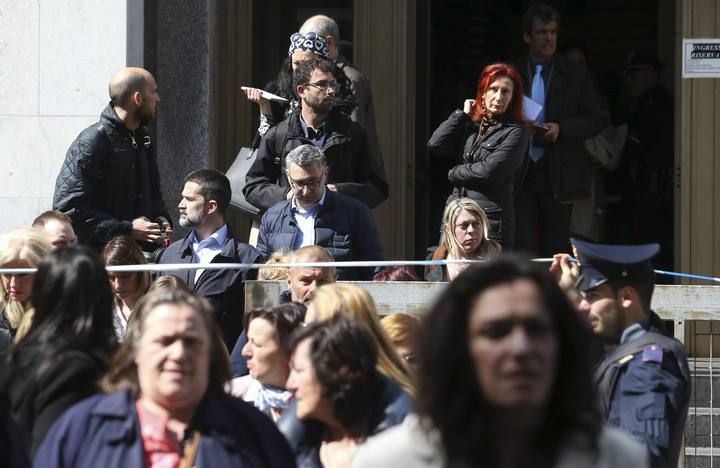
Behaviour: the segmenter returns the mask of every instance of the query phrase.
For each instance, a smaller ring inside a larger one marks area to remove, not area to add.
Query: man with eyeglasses
[[[307,144],[320,148],[325,155],[328,169],[323,176],[322,189],[343,194],[362,202],[370,208],[376,207],[387,198],[388,187],[383,174],[372,164],[365,130],[335,108],[335,96],[339,86],[333,74],[333,64],[326,60],[314,58],[302,62],[295,71],[293,76],[300,105],[288,118],[268,131],[260,144],[257,157],[247,176],[247,183],[243,191],[247,201],[264,211],[283,200],[292,198],[296,193],[292,188],[286,172],[282,170],[286,156],[295,148]]]
[[[367,261],[383,259],[383,252],[375,224],[369,209],[364,204],[327,187],[328,167],[323,151],[309,143],[293,149],[285,159],[285,174],[290,186],[289,198],[274,205],[263,215],[256,250],[267,259],[273,252],[281,249],[294,250],[305,246],[314,245],[325,247],[336,261]],[[371,280],[373,268],[338,268],[338,275],[341,280]]]

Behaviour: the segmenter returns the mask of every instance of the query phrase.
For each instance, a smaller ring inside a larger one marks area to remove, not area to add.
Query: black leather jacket
[[[53,200],[53,208],[70,216],[80,243],[101,247],[113,236],[121,234],[131,234],[133,219],[144,216],[153,221],[160,216],[170,220],[161,192],[159,173],[155,154],[147,128],[142,127],[133,132],[127,128],[114,111],[111,103],[101,113],[99,123],[83,130],[69,148],[57,178]]]
[[[383,202],[388,196],[388,185],[383,175],[374,170],[364,130],[335,108],[328,116],[327,125],[327,135],[323,148],[329,169],[327,184],[335,184],[339,192],[363,202],[370,208],[374,208]],[[247,183],[243,191],[248,202],[264,211],[286,198],[290,187],[284,172],[284,161],[287,154],[295,148],[304,144],[313,144],[305,135],[300,122],[300,109],[297,109],[286,119],[269,130],[259,146],[257,157],[247,174]]]

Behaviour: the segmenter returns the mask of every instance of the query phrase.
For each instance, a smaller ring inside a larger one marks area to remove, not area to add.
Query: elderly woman
[[[258,309],[250,311],[245,317],[245,327],[248,339],[242,350],[242,354],[247,361],[249,375],[233,379],[231,393],[249,402],[276,421],[289,405],[292,395],[284,388],[290,371],[289,364],[289,342],[291,333],[304,323],[305,306],[297,303],[287,303],[268,309]]]
[[[500,244],[494,240],[489,238],[489,221],[483,209],[474,200],[467,198],[453,199],[447,204],[443,215],[442,226],[441,245],[433,252],[432,260],[480,260],[487,259],[497,256],[501,250]],[[451,263],[442,266],[432,265],[427,268],[425,276],[428,281],[451,281],[470,264],[467,263]]]
[[[388,427],[380,424],[383,414],[377,410],[377,402],[382,392],[382,380],[376,369],[377,349],[375,341],[364,325],[343,315],[336,315],[331,319],[311,324],[294,335],[292,344],[291,370],[286,387],[292,391],[297,401],[295,409],[297,417],[303,421],[312,421],[313,425],[309,427],[304,441],[296,450],[298,467],[346,467],[358,447],[366,437]]]
[[[587,345],[592,337],[551,276],[532,265],[511,259],[497,259],[465,271],[444,290],[423,322],[418,348],[420,356],[418,416],[398,429],[382,435],[362,448],[353,461],[353,466],[394,467],[476,466],[479,460],[483,465],[501,468],[535,467],[542,468],[626,468],[647,466],[647,455],[643,447],[626,435],[603,426],[595,404]]]
[[[33,312],[31,297],[33,287],[34,273],[7,273],[0,275],[0,334],[6,343],[21,339],[28,331],[32,322]],[[6,233],[0,236],[0,268],[35,268],[48,253],[52,250],[52,246],[44,236],[34,229],[30,228],[19,228]]]
[[[150,284],[150,274],[147,270],[143,272],[108,272],[108,277],[115,297],[113,313],[113,322],[116,335],[119,341],[124,340],[130,317],[138,301],[147,290]],[[111,266],[146,264],[146,260],[142,250],[134,240],[128,236],[116,236],[107,243],[103,250],[102,255],[106,265]]]
[[[208,302],[182,290],[161,291],[145,296],[134,313],[136,316],[104,382],[104,388],[111,393],[96,395],[75,406],[62,417],[47,436],[35,459],[35,466],[52,467],[70,466],[81,467],[170,466],[221,467],[292,466],[294,461],[286,443],[271,421],[250,405],[227,396],[224,390],[229,374],[226,352]]]
[[[521,77],[512,66],[502,63],[495,63],[484,68],[479,78],[476,97],[465,101],[462,110],[456,110],[435,130],[428,143],[430,152],[456,160],[456,165],[448,172],[448,180],[454,188],[448,200],[467,196],[476,201],[485,211],[490,221],[490,237],[500,242],[505,250],[510,250],[514,242],[514,204],[513,199],[518,176],[522,177],[522,169],[527,155],[530,131],[522,112],[523,87]]]
[[[4,362],[0,363],[0,386],[9,396],[12,413],[30,446],[31,452],[35,451],[56,419],[69,407],[98,391],[98,382],[107,369],[117,344],[112,325],[112,297],[102,261],[96,253],[85,247],[67,247],[52,252],[41,262],[35,275],[32,293],[35,316],[27,335],[16,344]]]

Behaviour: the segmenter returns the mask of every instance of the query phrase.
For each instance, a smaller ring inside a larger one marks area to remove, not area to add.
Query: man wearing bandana
[[[580,269],[570,267],[566,256],[558,256],[551,270],[556,269],[561,261],[565,277],[579,273],[575,286],[580,294],[579,311],[587,317],[594,334],[606,344],[607,352],[596,368],[595,375],[600,411],[610,425],[619,427],[646,444],[653,468],[677,466],[687,414],[690,394],[690,376],[686,353],[681,343],[667,334],[662,321],[650,308],[654,285],[654,273],[651,260],[659,251],[659,244],[629,245],[604,245],[570,239]]]
[[[327,189],[341,193],[363,202],[370,208],[376,207],[388,197],[388,186],[383,174],[372,163],[366,133],[361,126],[335,108],[335,97],[339,86],[333,71],[335,66],[327,60],[310,58],[301,62],[293,74],[295,90],[301,104],[285,120],[268,130],[260,143],[256,160],[248,172],[246,185],[243,192],[249,202],[263,211],[293,195],[284,170],[286,155],[292,150],[304,144],[311,144],[323,150],[328,162]]]

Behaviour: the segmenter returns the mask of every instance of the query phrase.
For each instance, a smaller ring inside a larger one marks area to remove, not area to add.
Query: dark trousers
[[[557,201],[552,191],[547,166],[537,165],[531,163],[522,188],[515,199],[515,251],[539,257],[550,257],[556,253],[570,253],[569,240],[570,235],[569,228],[572,209],[572,204],[565,204]]]

